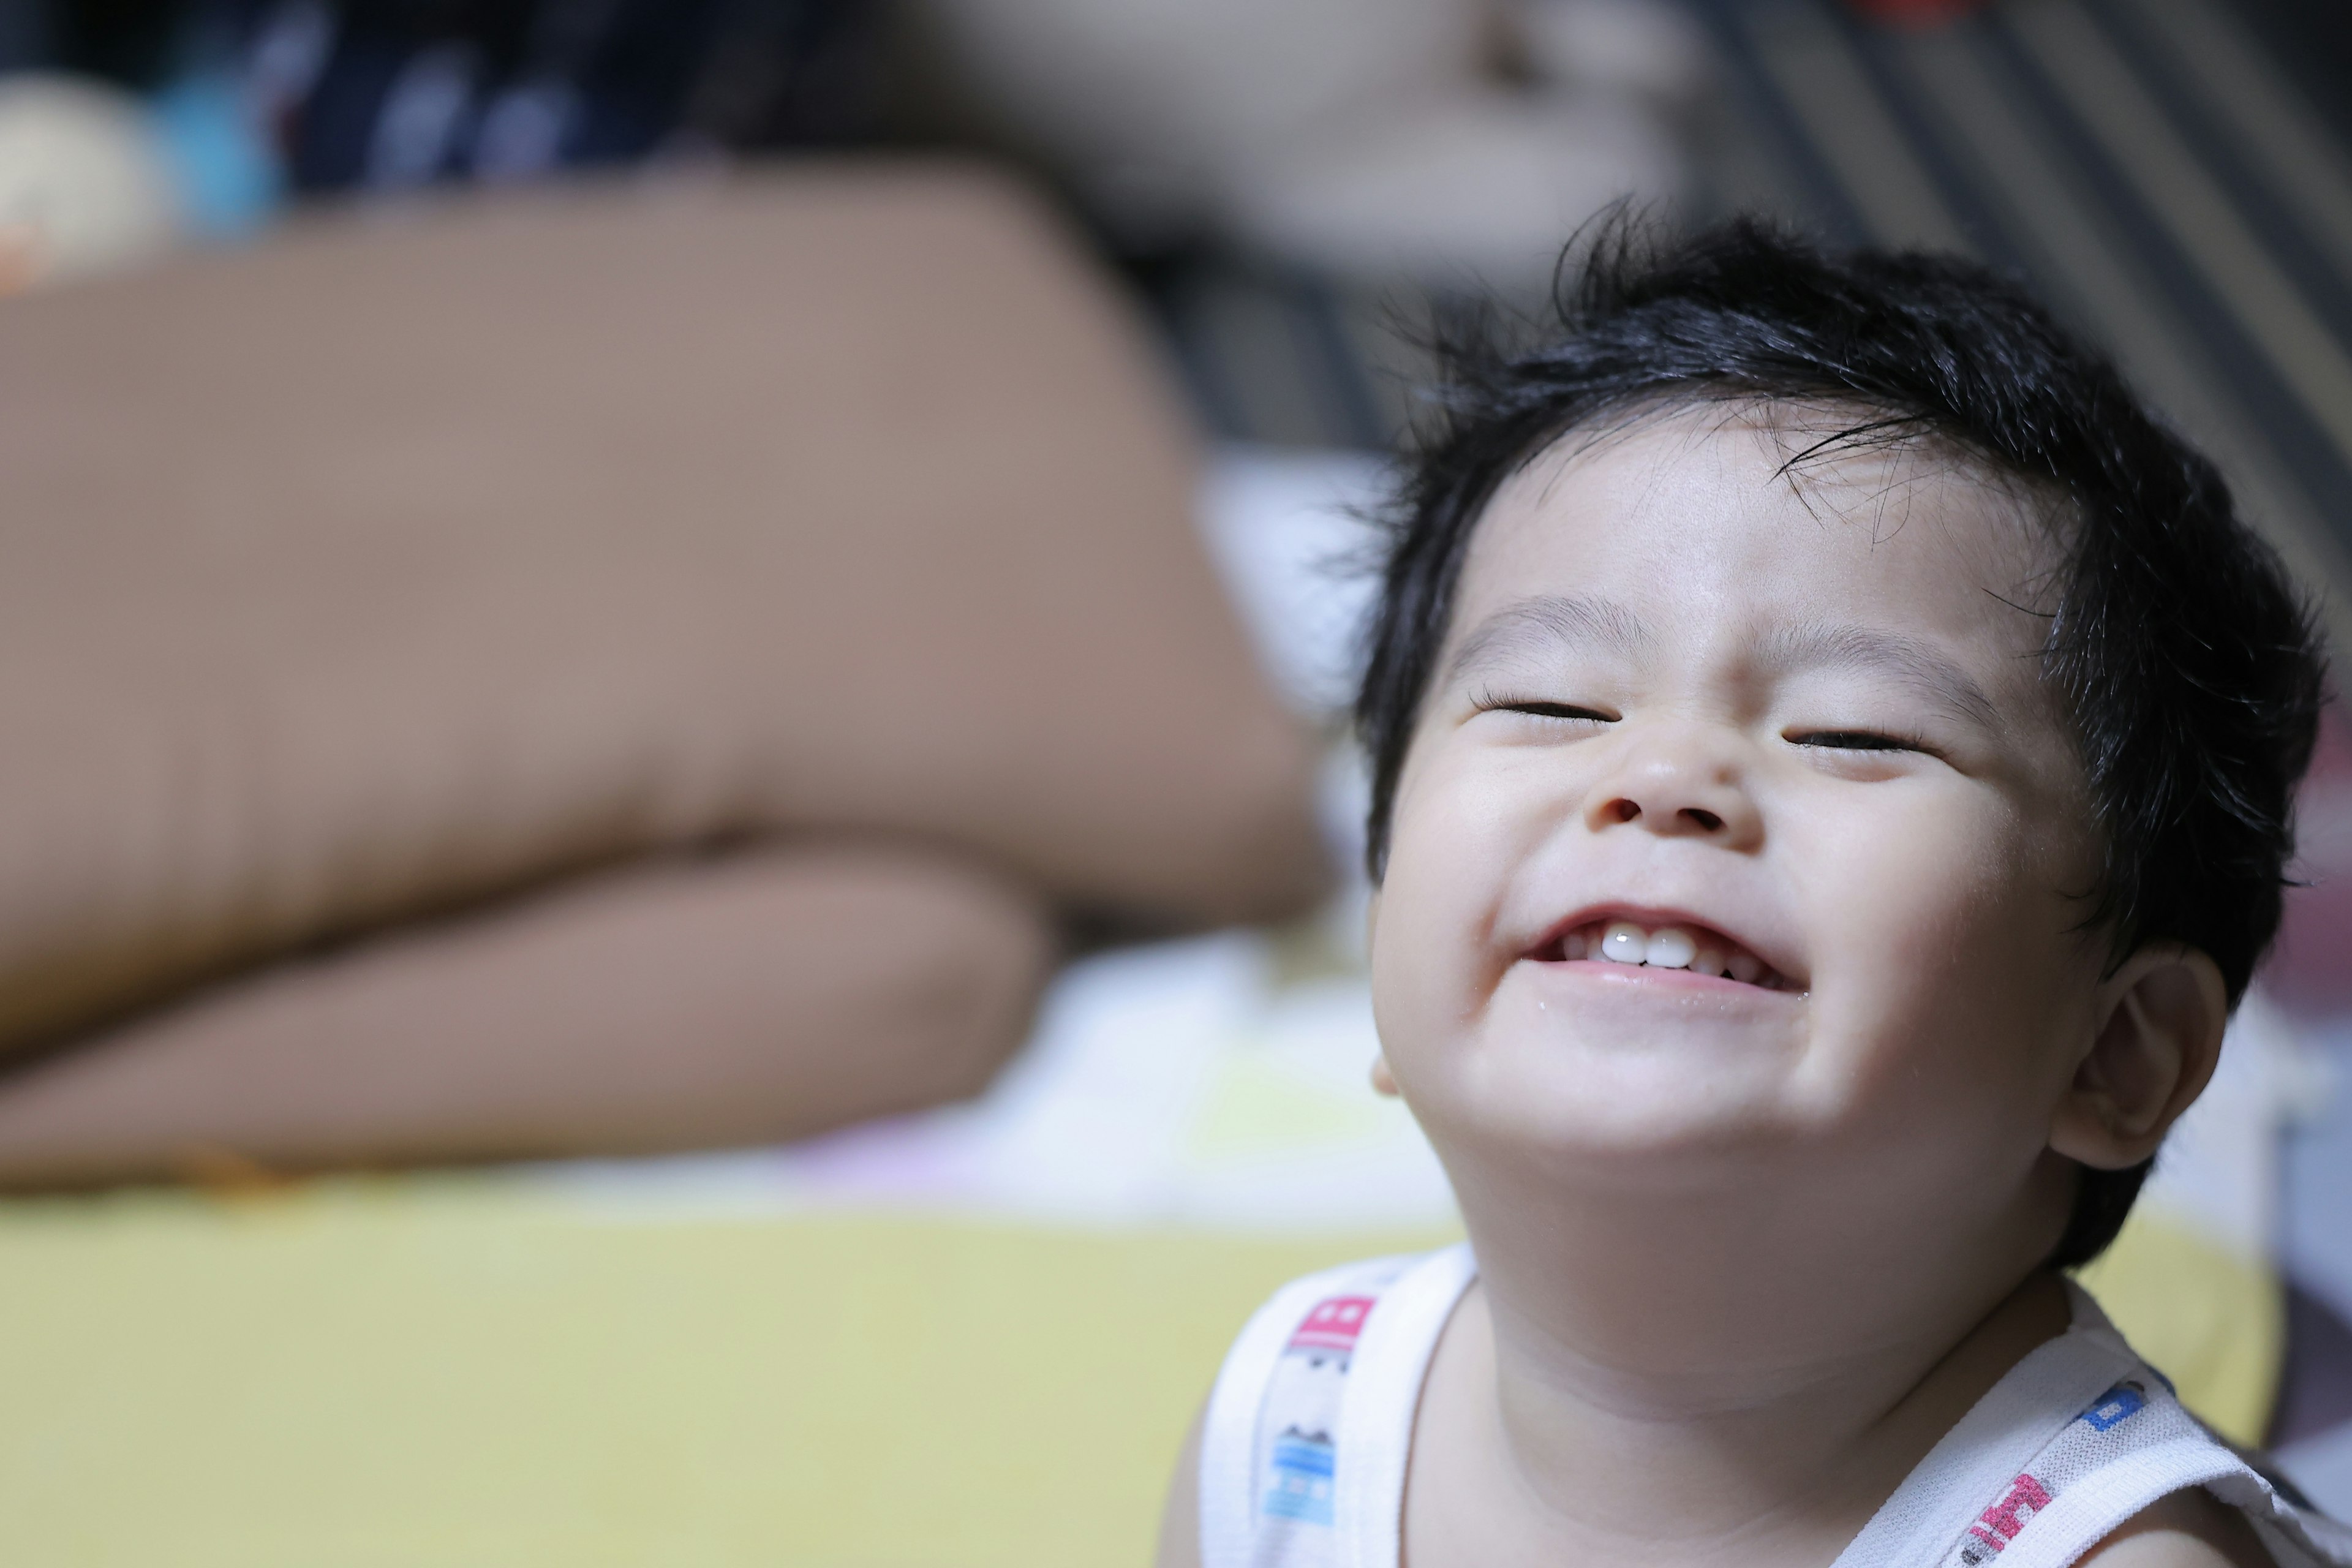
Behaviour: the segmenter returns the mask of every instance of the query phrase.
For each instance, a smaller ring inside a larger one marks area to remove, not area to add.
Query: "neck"
[[[1842,1182],[1810,1191],[1751,1183],[1631,1201],[1622,1190],[1584,1205],[1563,1205],[1556,1181],[1456,1180],[1481,1267],[1481,1292],[1459,1335],[1469,1375],[1449,1380],[1473,1400],[1455,1414],[1481,1428],[1465,1436],[1514,1480],[1528,1524],[1585,1542],[1612,1541],[1615,1560],[1706,1557],[1707,1542],[1748,1561],[1767,1539],[1804,1540],[1832,1557],[1958,1416],[2023,1355],[2066,1326],[2064,1292],[2036,1263],[2056,1238],[2046,1218],[2054,1172],[2038,1173],[2006,1212],[1944,1215],[1935,1225],[1881,1219]]]

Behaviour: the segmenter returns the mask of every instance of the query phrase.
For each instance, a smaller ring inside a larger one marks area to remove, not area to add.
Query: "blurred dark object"
[[[2280,938],[2264,969],[2264,984],[2274,999],[2309,1020],[2352,1015],[2352,738],[2340,700],[2331,703],[2324,717],[2319,745],[2299,801],[2296,820],[2297,856],[2290,873],[2301,885],[2290,888]]]
[[[466,174],[492,179],[527,178],[557,168],[613,164],[659,154],[844,145],[874,130],[873,8],[852,0],[350,0],[332,7],[299,1],[254,7],[245,31],[249,70],[278,117],[289,166],[298,190],[406,185]]]
[[[1847,0],[1854,11],[1874,21],[1903,26],[1932,26],[1947,23],[1980,9],[1985,0]]]
[[[2328,1302],[2290,1280],[2286,1293],[2286,1363],[2281,1376],[2281,1392],[2265,1446],[2273,1448],[2318,1436],[2352,1420],[2352,1328]]]
[[[613,164],[654,155],[849,144],[872,132],[875,122],[873,8],[852,0],[347,0],[338,6],[299,0],[252,6],[241,29],[249,79],[276,123],[297,190],[413,185],[447,177],[525,178],[560,168]]]
[[[9,30],[21,33],[36,51],[19,63],[106,79],[121,86],[142,89],[158,84],[173,68],[177,47],[192,10],[189,0],[18,0],[5,8],[15,16]]]
[[[2231,10],[2242,23],[2263,37],[2284,68],[2292,74],[2317,110],[2330,118],[2338,134],[2352,142],[2352,7],[2338,0],[2232,0]]]
[[[510,179],[656,157],[850,145],[875,136],[880,121],[881,7],[864,0],[55,0],[50,5],[0,6],[0,49],[17,48],[24,63],[97,76],[146,90],[194,71],[230,78],[270,133],[297,191],[406,187],[452,178]]]

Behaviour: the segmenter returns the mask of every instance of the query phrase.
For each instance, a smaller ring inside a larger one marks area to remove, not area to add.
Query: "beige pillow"
[[[1169,385],[1130,313],[1030,196],[984,172],[860,162],[684,185],[618,184],[308,222],[267,245],[0,305],[0,1047],[50,1037],[286,950],[631,856],[805,828],[890,831],[939,844],[1071,905],[1195,922],[1275,916],[1312,898],[1323,875],[1308,811],[1310,750],[1265,689],[1192,533],[1193,455]]]
[[[0,1187],[144,1177],[473,1158],[637,1152],[771,1141],[974,1092],[1020,1040],[1054,952],[1045,912],[1014,888],[942,857],[880,847],[842,847],[747,853],[709,862],[664,862],[568,884],[559,891],[372,941],[334,955],[286,962],[0,1079]]]

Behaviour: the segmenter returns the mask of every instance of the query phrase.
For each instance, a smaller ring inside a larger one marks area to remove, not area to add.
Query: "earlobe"
[[[1370,1084],[1376,1093],[1388,1097],[1397,1097],[1400,1091],[1383,1054],[1375,1055],[1370,1072]],[[1365,932],[1367,953],[1371,950],[1376,934],[1381,891],[1376,885],[1367,901]]]
[[[2215,963],[2202,952],[2175,943],[2154,943],[2135,953],[2101,988],[2101,1012],[2093,1039],[2058,1107],[2051,1135],[2052,1150],[2095,1169],[2124,1169],[2150,1158],[2175,1121],[2202,1091],[2214,1068],[2227,1021],[2226,989]]]

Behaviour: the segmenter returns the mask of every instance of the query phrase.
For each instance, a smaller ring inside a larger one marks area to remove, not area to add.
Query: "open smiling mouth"
[[[1633,966],[1684,970],[1769,990],[1793,991],[1801,989],[1745,948],[1719,933],[1685,921],[1649,926],[1620,917],[1590,921],[1555,935],[1525,954],[1530,960],[1544,963],[1594,961]]]

